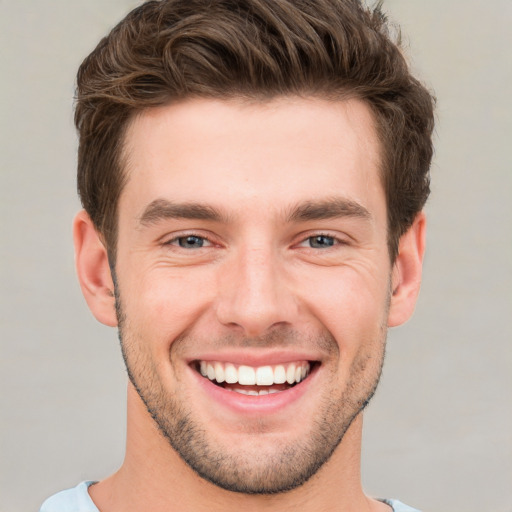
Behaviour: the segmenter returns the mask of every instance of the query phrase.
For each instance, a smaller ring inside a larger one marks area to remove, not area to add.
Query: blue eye
[[[188,249],[192,249],[201,248],[205,245],[206,239],[202,237],[191,235],[188,236],[180,237],[176,239],[180,247]]]
[[[335,244],[335,240],[333,237],[324,235],[317,235],[308,238],[309,246],[316,249],[322,249],[331,247]]]

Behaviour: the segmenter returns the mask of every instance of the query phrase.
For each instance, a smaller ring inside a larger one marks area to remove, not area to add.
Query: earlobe
[[[98,321],[109,326],[117,326],[117,320],[115,308],[114,287],[108,260],[107,251],[98,234],[88,214],[82,210],[75,217],[73,225],[73,234],[75,250],[75,265],[82,292],[91,311]]]
[[[425,247],[426,225],[426,219],[424,213],[420,212],[416,217],[412,225],[404,235],[400,238],[398,254],[393,267],[392,278],[392,291],[388,321],[388,326],[392,327],[400,325],[407,321],[413,313],[417,298],[420,290],[423,258]]]

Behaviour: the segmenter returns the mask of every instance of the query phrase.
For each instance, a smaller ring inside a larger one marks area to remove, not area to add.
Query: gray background
[[[510,168],[512,113],[510,94],[512,79],[511,39],[512,3],[508,0],[429,0],[387,0],[386,9],[402,26],[414,67],[438,96],[437,152],[433,166],[433,194],[428,207],[429,229],[423,288],[415,316],[407,325],[392,331],[382,384],[366,415],[362,481],[370,494],[397,498],[428,511],[512,511],[512,354],[510,328],[512,308],[512,174]],[[70,225],[77,206],[74,177],[76,142],[71,118],[75,69],[103,34],[137,2],[129,0],[0,1],[1,94],[0,211],[1,242],[0,477],[0,512],[34,511],[47,495],[85,479],[99,479],[114,471],[122,461],[125,431],[125,376],[114,330],[99,325],[88,311],[75,279]]]

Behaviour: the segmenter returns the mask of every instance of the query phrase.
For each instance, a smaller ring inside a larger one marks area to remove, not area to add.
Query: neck
[[[128,394],[128,419],[126,455],[122,466],[115,474],[90,488],[91,497],[101,511],[106,512],[151,510],[155,512],[204,512],[213,512],[281,510],[323,511],[329,510],[358,511],[377,509],[382,505],[367,499],[362,490],[360,480],[360,457],[362,426],[362,414],[352,422],[343,439],[328,462],[307,483],[292,491],[274,495],[249,495],[227,491],[212,484],[199,477],[178,455],[159,431],[136,392],[130,384]]]

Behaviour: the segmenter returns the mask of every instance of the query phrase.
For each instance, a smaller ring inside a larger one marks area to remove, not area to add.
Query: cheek
[[[319,275],[302,295],[306,307],[334,337],[338,343],[341,357],[353,355],[359,350],[381,338],[382,328],[386,321],[387,314],[388,276],[372,272],[358,272],[353,268],[338,268],[328,275],[327,274],[321,279]]]
[[[146,338],[151,337],[151,343],[166,351],[175,338],[180,335],[201,317],[210,300],[212,287],[208,284],[209,280],[201,273],[165,268],[156,268],[141,274],[132,280],[131,286],[123,287],[122,292],[123,307],[130,322],[130,328]]]

